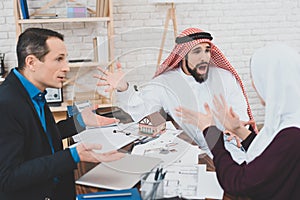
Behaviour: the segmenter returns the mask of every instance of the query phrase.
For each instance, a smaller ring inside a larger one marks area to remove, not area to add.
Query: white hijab
[[[256,51],[252,57],[251,62],[251,71],[252,79],[259,95],[262,97],[266,104],[265,109],[265,120],[263,128],[253,141],[248,150],[246,158],[247,163],[252,161],[264,151],[282,129],[289,127],[300,127],[300,55],[293,49],[285,45],[278,43],[269,45]]]

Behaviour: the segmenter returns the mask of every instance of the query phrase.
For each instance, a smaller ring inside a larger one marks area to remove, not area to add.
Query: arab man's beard
[[[191,69],[188,64],[188,62],[186,62],[186,67],[188,71],[194,78],[197,82],[202,83],[207,80],[208,77],[209,67],[208,63],[201,63],[197,65],[196,65],[194,69]],[[197,72],[197,68],[205,67],[203,65],[203,64],[207,64],[206,69],[207,67],[207,70],[205,74],[200,74]]]

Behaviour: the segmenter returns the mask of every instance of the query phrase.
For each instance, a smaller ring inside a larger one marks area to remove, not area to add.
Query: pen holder
[[[153,172],[145,174],[141,178],[141,186],[140,190],[142,199],[144,200],[163,199],[164,189],[164,180],[162,179],[155,180],[155,173]]]

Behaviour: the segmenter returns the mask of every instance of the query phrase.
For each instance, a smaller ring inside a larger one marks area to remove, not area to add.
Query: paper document
[[[173,163],[179,160],[184,154],[190,150],[190,148],[194,148],[193,146],[183,140],[179,138],[171,132],[170,134],[167,129],[166,133],[165,133],[156,139],[155,139],[145,144],[136,145],[133,149],[131,153],[134,154],[138,155],[142,155],[159,158],[163,160],[163,165],[168,165]],[[198,156],[198,154],[194,156]]]
[[[202,150],[196,145],[190,145],[190,147],[178,160],[177,159],[175,163],[179,164],[188,165],[198,164],[199,160],[199,154],[201,154],[206,153],[206,152]]]
[[[74,141],[77,142],[93,143],[97,143],[102,145],[102,149],[101,150],[97,150],[97,152],[106,152],[119,149],[129,144],[138,138],[140,137],[132,134],[128,135],[127,135],[122,132],[114,131],[119,129],[118,128],[117,126],[111,126],[113,127],[97,128],[89,129],[85,130],[78,134],[73,136]]]
[[[175,197],[177,196],[186,198],[190,199],[193,198],[197,199],[199,198],[204,200],[205,196],[200,196],[200,189],[202,189],[198,187],[199,177],[199,175],[204,173],[206,170],[206,165],[182,165],[174,164],[169,166],[164,170],[168,170],[164,181],[164,197],[168,198],[169,197]]]
[[[185,198],[190,199],[206,199],[204,198],[223,199],[223,190],[219,184],[215,172],[210,172],[206,171],[206,165],[188,165],[174,164],[164,168],[167,172],[164,182],[164,198],[176,197],[176,196]]]
[[[125,124],[121,123],[117,124],[118,130],[124,133],[130,133],[132,135],[140,135],[139,131],[139,127],[138,123],[134,122],[130,122],[132,123],[127,123]],[[167,122],[166,123],[166,132],[175,136],[176,136],[182,132],[182,130],[177,130],[173,124],[169,121]]]
[[[114,122],[116,123],[106,124],[108,125],[96,126],[87,126],[86,129],[102,128],[110,127],[114,127],[118,125],[118,122]]]
[[[171,121],[167,121],[166,124],[166,129],[168,133],[172,133],[175,137],[176,134],[176,136],[183,132],[183,130],[177,129],[176,128],[172,122]]]
[[[212,172],[208,171],[200,175],[200,178],[198,186],[200,188],[199,192],[199,196],[205,196],[206,198],[219,199],[223,199],[223,196],[224,192],[217,179],[216,172]]]

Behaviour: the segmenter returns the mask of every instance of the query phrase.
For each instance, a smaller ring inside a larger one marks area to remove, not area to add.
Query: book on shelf
[[[94,59],[95,61],[103,64],[107,64],[109,61],[109,52],[108,37],[106,36],[98,36],[93,39],[94,53]]]
[[[96,5],[96,16],[99,17],[108,17],[109,11],[108,13],[109,7],[109,1],[107,0],[97,0]]]
[[[27,0],[19,0],[20,9],[22,14],[23,19],[29,19],[29,13],[28,9]]]
[[[42,13],[40,14],[35,14],[30,17],[30,18],[35,19],[53,19],[58,18],[58,15],[55,13]]]

